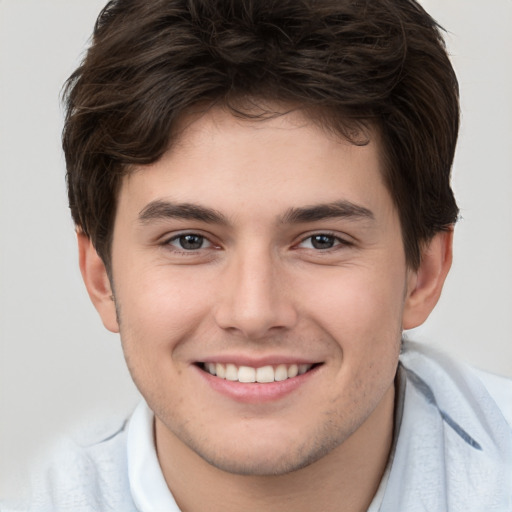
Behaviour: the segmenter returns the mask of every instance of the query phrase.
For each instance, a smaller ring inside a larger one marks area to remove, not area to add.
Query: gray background
[[[29,462],[53,437],[76,423],[114,411],[128,410],[139,400],[125,368],[118,337],[105,331],[88,299],[79,275],[73,228],[66,206],[63,159],[60,147],[62,112],[58,101],[61,85],[77,64],[104,0],[0,0],[0,496],[10,495],[16,488],[16,478],[25,476]],[[455,237],[455,263],[439,305],[426,324],[409,336],[440,347],[475,366],[512,377],[512,174],[511,170],[512,154],[512,0],[423,0],[425,6],[450,32],[446,38],[460,79],[463,115],[461,135],[454,168],[454,185],[462,215]]]

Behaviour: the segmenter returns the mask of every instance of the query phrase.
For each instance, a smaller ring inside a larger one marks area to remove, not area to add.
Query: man
[[[84,62],[68,81],[64,137],[70,204],[78,235],[81,271],[89,294],[107,329],[120,333],[128,368],[145,400],[128,421],[85,443],[72,445],[53,468],[34,502],[34,510],[333,511],[512,510],[512,430],[502,411],[511,384],[499,380],[500,396],[491,396],[488,382],[445,358],[403,341],[402,331],[421,325],[435,306],[451,263],[452,233],[458,210],[448,181],[458,130],[458,85],[435,22],[413,1],[232,1],[122,0],[109,3],[98,19],[92,44]]]

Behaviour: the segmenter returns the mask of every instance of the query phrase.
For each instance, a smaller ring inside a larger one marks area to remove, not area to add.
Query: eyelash
[[[300,245],[309,240],[312,246],[313,244],[313,239],[323,237],[327,238],[332,239],[333,245],[332,247],[323,248],[311,247],[307,248],[318,252],[322,252],[333,251],[338,249],[342,247],[349,247],[353,245],[352,243],[347,240],[340,237],[333,233],[329,232],[320,232],[311,234],[306,237],[304,237],[298,245]]]
[[[206,236],[195,232],[187,232],[183,233],[180,233],[166,240],[163,244],[165,246],[171,246],[175,252],[182,254],[192,254],[197,253],[201,250],[216,247]],[[325,252],[335,250],[341,246],[344,247],[351,247],[352,243],[330,232],[319,232],[306,236],[294,247],[298,247],[310,239],[312,247],[306,248],[317,252]],[[194,237],[199,238],[201,242],[201,246],[197,248],[191,248],[187,249],[183,247],[176,247],[172,242],[180,241],[180,239],[184,239],[186,237]],[[324,248],[314,247],[313,239],[322,237],[332,239],[332,246]],[[205,248],[204,246],[205,241],[209,245]]]
[[[196,253],[202,249],[214,247],[214,244],[205,236],[201,234],[194,232],[187,232],[183,233],[180,233],[166,240],[163,244],[165,246],[172,246],[176,252],[183,254],[192,254]],[[172,242],[178,241],[187,237],[195,237],[201,239],[201,246],[196,249],[187,249],[183,247],[178,247],[173,245]],[[207,248],[203,246],[205,242],[209,244]]]

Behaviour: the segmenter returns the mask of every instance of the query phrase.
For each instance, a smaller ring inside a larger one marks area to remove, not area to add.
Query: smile
[[[304,374],[313,368],[314,364],[280,364],[276,366],[268,365],[256,368],[247,366],[240,366],[230,363],[203,363],[199,366],[209,374],[229,381],[245,383],[268,383],[284,381]]]

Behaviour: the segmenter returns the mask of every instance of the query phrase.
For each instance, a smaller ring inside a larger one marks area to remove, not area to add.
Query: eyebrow
[[[375,218],[372,211],[364,207],[346,200],[342,200],[335,202],[290,209],[285,213],[281,219],[281,223],[291,224],[296,223],[301,223],[312,222],[334,218],[345,218],[357,220],[374,220]]]
[[[143,224],[156,220],[175,219],[194,220],[208,223],[225,225],[228,224],[226,217],[219,212],[213,209],[188,203],[175,203],[167,201],[156,200],[151,202],[143,208],[139,214],[139,221]]]
[[[175,219],[192,220],[213,224],[228,225],[228,220],[223,214],[214,209],[209,208],[189,203],[174,203],[169,201],[155,200],[144,207],[139,214],[139,220],[143,225],[155,220]],[[365,219],[374,220],[373,212],[364,207],[345,200],[330,203],[294,208],[290,208],[278,221],[283,224],[289,224],[313,222],[333,218]]]

